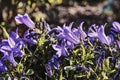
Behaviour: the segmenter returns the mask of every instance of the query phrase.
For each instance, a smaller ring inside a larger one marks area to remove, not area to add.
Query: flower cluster
[[[51,36],[53,33],[56,37],[57,43],[52,45],[53,48],[56,52],[55,56],[56,54],[58,57],[58,58],[62,57],[64,58],[69,57],[74,55],[78,57],[79,55],[79,57],[78,59],[81,59],[81,60],[79,64],[78,65],[81,63],[83,66],[87,66],[90,64],[85,64],[85,62],[82,62],[81,61],[86,61],[88,60],[84,58],[91,55],[93,55],[93,57],[91,56],[91,60],[92,64],[97,65],[93,68],[103,71],[102,70],[104,71],[104,69],[100,69],[105,65],[105,62],[108,58],[108,64],[109,68],[113,63],[115,68],[119,63],[118,57],[119,53],[120,43],[119,35],[120,29],[119,31],[120,25],[118,22],[113,22],[113,27],[108,32],[106,36],[105,29],[106,23],[105,25],[101,25],[99,26],[95,24],[89,27],[88,31],[86,32],[82,29],[84,21],[77,27],[79,28],[72,28],[73,22],[68,26],[67,27],[65,23],[63,26],[63,27],[58,26],[50,30],[52,31],[49,32]],[[102,73],[106,75],[99,77],[102,79],[106,79],[110,78],[107,76],[106,78],[107,73]],[[83,50],[79,50],[82,52],[76,52],[74,53],[76,46],[78,51],[80,47]],[[118,78],[119,74],[119,70],[114,77],[114,79]],[[90,67],[87,68],[87,71],[91,73],[91,71],[92,71]],[[90,53],[87,52],[87,48],[90,47],[91,51]],[[78,60],[78,61],[75,61],[71,66],[75,66],[73,64],[75,64],[80,61]],[[92,58],[97,61],[94,62],[96,63],[93,63]],[[84,70],[85,70],[84,68],[80,68]],[[50,77],[50,73],[48,73],[49,75]],[[117,55],[117,58],[113,58],[116,57]],[[56,63],[59,64],[60,66],[60,63]],[[115,62],[112,61],[115,60]],[[77,55],[75,55],[76,53]],[[51,64],[50,66],[52,66]],[[52,71],[51,69],[50,71]],[[117,35],[119,36],[116,36]],[[52,73],[51,74],[52,76]]]
[[[25,54],[23,50],[23,47],[24,49],[26,45],[24,45],[28,43],[33,44],[37,44],[37,40],[32,37],[40,34],[36,33],[38,32],[32,31],[30,32],[30,28],[31,29],[33,30],[35,27],[35,25],[33,21],[29,18],[28,14],[22,15],[19,14],[19,15],[15,17],[15,19],[18,23],[27,25],[29,28],[24,34],[24,37],[22,38],[19,37],[18,33],[18,29],[17,27],[16,32],[11,31],[9,34],[8,39],[3,39],[0,44],[0,51],[1,51],[3,56],[1,57],[0,64],[1,64],[0,69],[0,73],[7,71],[7,67],[4,65],[4,61],[6,60],[10,62],[12,65],[12,66],[16,67],[18,63],[15,61],[15,58],[18,57],[23,57],[24,53]]]
[[[7,72],[9,72],[11,68],[7,67],[5,61],[8,61],[15,68],[20,75],[18,78],[21,76],[25,76],[26,75],[32,78],[31,75],[32,75],[36,76],[32,79],[58,79],[63,80],[63,79],[67,80],[82,79],[88,79],[92,80],[94,79],[101,80],[112,79],[116,80],[119,79],[120,69],[120,62],[119,58],[120,54],[119,55],[120,49],[120,23],[116,22],[116,21],[112,23],[112,27],[108,30],[110,31],[105,32],[105,28],[106,24],[104,25],[99,25],[93,24],[93,25],[89,27],[88,31],[84,31],[83,27],[86,28],[83,26],[85,22],[81,22],[79,26],[75,28],[72,28],[73,24],[73,22],[68,25],[64,24],[63,27],[59,26],[52,28],[44,21],[41,22],[37,25],[31,20],[27,14],[21,15],[20,14],[15,17],[15,20],[20,24],[25,24],[28,28],[28,29],[24,34],[23,38],[19,37],[18,33],[18,29],[14,32],[10,32],[8,38],[8,39],[3,40],[0,44],[0,51],[1,51],[3,55],[0,60],[0,72],[1,74]],[[18,57],[21,57],[19,62]],[[15,75],[12,76],[16,77]],[[14,69],[13,72],[15,72]]]

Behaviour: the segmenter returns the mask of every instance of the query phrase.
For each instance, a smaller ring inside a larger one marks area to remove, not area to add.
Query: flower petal
[[[5,66],[1,60],[0,61],[0,73],[7,71],[7,67]]]
[[[14,48],[15,44],[15,42],[12,37],[9,36],[8,38],[8,42],[11,48]]]
[[[109,45],[110,43],[107,37],[104,32],[104,26],[101,26],[99,29],[98,33],[98,37],[101,43]]]
[[[120,23],[119,23],[115,21],[115,22],[112,23],[113,26],[112,30],[113,30],[120,33]]]
[[[21,24],[25,24],[27,26],[31,29],[35,28],[35,24],[30,18],[28,15],[29,14],[20,15],[19,13],[15,18],[16,21]]]

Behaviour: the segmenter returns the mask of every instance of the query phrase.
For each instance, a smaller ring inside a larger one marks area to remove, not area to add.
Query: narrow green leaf
[[[79,51],[79,49],[75,49],[77,50],[73,50],[73,54],[74,52],[76,56],[77,55]]]
[[[7,31],[4,27],[0,25],[1,29],[2,27],[4,38],[8,38],[9,35]]]
[[[63,77],[62,73],[62,69],[60,72],[60,79],[58,80],[62,80],[62,75]]]
[[[95,64],[90,60],[85,62],[88,63],[92,65]]]
[[[116,72],[115,68],[114,70],[112,70],[108,73],[111,74]]]
[[[75,67],[71,66],[66,66],[65,65],[64,70],[69,71],[75,69]]]
[[[75,75],[75,78],[81,78],[87,76],[85,75]]]
[[[86,56],[86,52],[84,47],[85,46],[81,45],[82,55],[82,60],[85,60]]]
[[[102,72],[103,80],[107,80],[109,78],[107,77],[105,72]]]
[[[108,69],[109,69],[109,56],[106,60],[105,58],[105,64]]]
[[[26,73],[26,75],[30,75],[34,74],[34,73],[33,69],[28,69]]]
[[[24,68],[23,64],[19,63],[17,66],[17,69],[18,73],[22,73],[23,72],[23,68]]]

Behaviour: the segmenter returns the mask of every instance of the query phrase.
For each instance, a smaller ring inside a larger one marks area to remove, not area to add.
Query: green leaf
[[[0,25],[1,29],[2,27],[3,33],[4,38],[8,38],[9,35],[7,31],[4,27]]]
[[[65,65],[64,70],[68,71],[73,70],[76,68],[72,66],[66,66]]]
[[[86,53],[85,48],[82,44],[81,46],[82,56],[82,60],[85,60],[86,58]]]
[[[90,70],[91,73],[92,71],[93,75],[94,73],[97,79],[98,80],[99,77],[98,76],[96,72],[97,71],[95,71],[91,68],[89,68]]]
[[[62,73],[62,69],[60,72],[60,79],[58,80],[62,80],[62,75],[63,77]]]
[[[105,65],[109,70],[109,56],[106,60],[105,58]]]
[[[17,66],[17,69],[18,73],[22,73],[24,68],[23,64],[19,63]]]
[[[94,54],[90,54],[91,58],[94,58]]]
[[[79,78],[86,77],[86,75],[75,75],[75,78]]]
[[[33,75],[34,73],[33,69],[28,69],[26,73],[26,75]]]
[[[116,72],[115,68],[114,70],[112,70],[108,73],[111,74]]]
[[[87,78],[88,80],[91,75],[91,72],[88,72],[87,74]]]
[[[90,60],[85,62],[88,63],[92,65],[94,65],[94,63]]]
[[[105,72],[102,72],[103,80],[107,80],[109,78],[107,77]]]
[[[93,47],[93,46],[89,39],[88,40],[88,44]]]
[[[73,50],[73,54],[74,52],[76,56],[77,55],[79,51],[79,49],[75,49],[77,50]]]
[[[71,66],[73,63],[73,61],[71,60],[69,62]]]

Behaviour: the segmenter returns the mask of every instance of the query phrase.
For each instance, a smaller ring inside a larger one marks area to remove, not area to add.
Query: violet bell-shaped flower
[[[81,66],[83,65],[79,64],[75,66],[76,70],[77,71],[82,70],[86,72],[87,74],[90,70],[91,69]]]
[[[24,44],[21,38],[19,38],[18,34],[14,32],[10,32],[9,36],[7,40],[2,40],[2,41],[0,45],[0,50],[3,54],[2,60],[3,58],[3,60],[7,60],[11,63],[12,63],[13,66],[16,66],[17,63],[14,59],[14,57],[22,57],[24,54],[25,53],[21,50],[24,46]]]
[[[113,45],[114,41],[114,35],[113,34],[109,34],[107,37],[109,41],[110,45]]]
[[[103,63],[104,57],[104,52],[100,52],[99,57],[97,61],[97,68],[101,67]]]
[[[2,56],[2,60],[8,60],[14,67],[18,64],[17,63],[14,58],[14,53],[12,52],[5,52],[3,58]]]
[[[103,44],[110,45],[110,43],[112,40],[112,36],[110,35],[111,36],[106,36],[104,30],[104,26],[102,24],[100,27],[93,25],[92,25],[89,30],[88,32],[88,36],[91,38],[98,38],[101,43]],[[110,42],[109,40],[110,38]]]
[[[51,77],[53,75],[53,71],[51,66],[48,64],[46,64],[45,67],[46,71],[48,76]]]
[[[67,50],[65,46],[65,43],[62,42],[61,45],[55,44],[56,45],[52,45],[53,49],[57,51],[56,54],[57,55],[59,56],[57,57],[65,56],[69,55],[68,54]]]
[[[120,33],[120,23],[115,21],[112,23],[113,27],[111,29],[119,33]]]
[[[97,38],[98,36],[98,34],[99,26],[97,26],[94,24],[89,28],[88,32],[87,32],[89,37],[92,38]]]
[[[120,63],[118,63],[117,67],[118,71],[117,72],[114,76],[114,80],[118,80],[120,73]]]
[[[97,39],[98,38],[98,34],[99,26],[98,26],[95,24],[94,24],[90,26],[87,33],[88,36],[90,41],[91,41],[92,44],[94,44],[96,38]]]
[[[82,38],[84,41],[87,36],[85,32],[84,32],[82,27],[84,22],[81,22],[77,30],[75,27],[73,30],[72,30],[74,34],[78,37],[82,37]]]
[[[99,29],[98,34],[98,38],[101,43],[105,44],[110,45],[110,41],[109,41],[107,36],[105,34],[104,30],[104,26],[102,25]]]
[[[46,71],[48,76],[49,76],[50,78],[53,73],[53,68],[58,69],[59,69],[60,65],[58,58],[58,55],[54,54],[56,55],[53,55],[52,57],[45,66]]]
[[[56,55],[51,56],[53,57],[48,61],[48,64],[56,69],[59,69],[60,66],[58,58],[58,55],[54,54]]]
[[[23,41],[31,44],[37,44],[37,39],[39,38],[40,34],[40,33],[33,31],[32,32],[29,28],[24,34],[24,36]]]
[[[31,29],[34,29],[35,28],[35,24],[30,18],[28,15],[28,14],[25,13],[24,15],[18,14],[19,15],[15,16],[15,20],[20,24],[24,24]]]
[[[120,71],[117,71],[117,72],[114,76],[113,80],[120,80],[118,79],[119,77]]]
[[[75,45],[69,41],[66,41],[66,48],[69,49],[73,49]]]
[[[59,30],[58,39],[65,39],[75,44],[81,43],[80,42],[79,38],[76,38],[78,37],[74,35],[71,29],[73,23],[72,23],[68,26],[67,27],[64,23],[63,28],[63,29],[60,27],[58,27],[60,31],[61,30],[60,32]]]
[[[117,43],[117,47],[120,48],[120,40],[117,40],[116,43]]]

